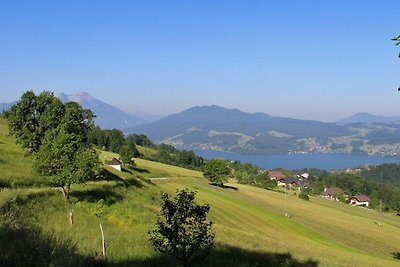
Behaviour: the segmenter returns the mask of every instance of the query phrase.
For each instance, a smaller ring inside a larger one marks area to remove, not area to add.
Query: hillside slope
[[[23,188],[11,183],[5,183],[0,191],[0,264],[7,260],[6,256],[16,252],[21,266],[34,263],[38,265],[56,265],[61,262],[64,266],[86,266],[101,254],[99,223],[103,224],[107,245],[107,257],[109,266],[175,266],[176,262],[154,252],[150,245],[147,232],[154,228],[157,212],[160,208],[160,192],[174,193],[176,189],[189,188],[198,191],[198,202],[211,204],[210,219],[214,221],[213,229],[216,235],[216,248],[204,265],[211,266],[389,266],[399,266],[399,261],[394,259],[392,253],[400,253],[400,217],[384,213],[381,227],[377,226],[378,213],[372,210],[360,208],[312,197],[309,202],[300,199],[291,191],[287,200],[287,209],[291,217],[284,217],[284,194],[240,184],[230,180],[230,187],[238,189],[225,189],[209,185],[199,172],[149,161],[136,159],[137,166],[121,172],[105,167],[101,180],[90,182],[84,185],[72,185],[71,203],[64,202],[57,189],[46,186],[45,178],[32,176],[34,188],[27,182]],[[20,151],[11,138],[3,136],[6,131],[5,120],[0,120],[0,151]],[[16,161],[26,162],[25,170],[29,169],[30,161],[19,152],[12,155]],[[2,154],[0,170],[10,169],[9,159]],[[103,162],[116,155],[108,152],[101,152],[100,158]],[[68,214],[72,209],[74,214],[74,226],[69,225]],[[6,176],[0,176],[0,181],[10,179]],[[29,175],[24,177],[23,182],[31,179]],[[17,179],[18,173],[12,179]]]

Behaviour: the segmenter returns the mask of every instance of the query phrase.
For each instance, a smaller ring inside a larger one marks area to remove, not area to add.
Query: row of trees
[[[146,158],[150,160],[156,161],[172,165],[179,166],[191,169],[198,170],[203,170],[204,164],[204,159],[196,155],[193,151],[183,150],[179,150],[174,147],[170,145],[164,144],[162,143],[156,147],[157,152],[152,155],[148,155]]]
[[[253,185],[262,188],[269,189],[273,188],[277,186],[277,182],[275,180],[271,180],[268,172],[264,170],[257,166],[247,163],[243,163],[236,161],[230,164],[231,167],[234,171],[234,176],[238,181],[239,183]]]
[[[14,136],[19,144],[24,148],[27,154],[35,158],[34,167],[38,173],[51,179],[55,186],[59,186],[65,199],[69,199],[70,188],[71,184],[86,181],[95,178],[97,172],[99,167],[99,161],[97,152],[87,143],[87,134],[93,123],[94,114],[89,110],[84,109],[77,103],[73,102],[63,103],[50,92],[43,92],[38,95],[31,91],[27,91],[22,96],[18,103],[5,113],[9,123],[10,134]]]
[[[235,178],[239,183],[251,185],[267,189],[270,189],[277,186],[276,181],[270,179],[269,175],[267,171],[263,171],[257,166],[247,163],[242,164],[241,162],[237,161],[228,161],[221,159],[213,159],[206,162],[204,166],[203,173],[205,178],[209,179],[210,183],[216,185],[221,186],[230,178]]]
[[[155,147],[155,145],[144,135],[131,134],[125,137],[122,131],[117,129],[106,129],[102,130],[99,126],[95,126],[90,129],[88,133],[88,143],[96,146],[101,149],[117,153],[121,153],[127,147],[131,150],[135,157],[139,157],[140,155],[139,151],[137,150],[136,145],[144,146],[149,147]]]
[[[179,150],[172,146],[164,144],[156,145],[150,141],[148,137],[142,134],[130,134],[125,137],[122,131],[115,129],[109,130],[107,129],[103,130],[97,126],[91,128],[88,133],[88,143],[96,146],[101,149],[114,152],[121,155],[121,160],[125,163],[130,162],[131,157],[139,157],[150,160],[177,166],[198,170],[202,170],[204,164],[204,160],[202,157],[196,156],[193,151]],[[140,146],[150,148],[156,152],[143,155],[138,151],[137,146]]]

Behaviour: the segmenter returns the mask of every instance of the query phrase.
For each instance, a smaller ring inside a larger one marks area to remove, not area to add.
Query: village
[[[355,206],[369,207],[370,201],[370,197],[364,194],[359,194],[351,195],[347,192],[341,188],[337,187],[324,187],[322,191],[318,192],[316,185],[309,181],[309,173],[297,174],[294,176],[288,177],[281,171],[269,171],[270,179],[277,182],[277,186],[284,187],[294,190],[301,191],[307,190],[309,192],[322,198],[335,201],[341,201],[349,204]]]
[[[315,183],[309,181],[310,174],[305,172],[305,173],[293,175],[287,178],[283,171],[276,171],[272,170],[268,172],[270,180],[276,181],[278,187],[286,187],[288,189],[299,191],[299,192],[306,191],[314,195],[330,200],[336,201],[340,201],[355,206],[369,207],[370,201],[370,197],[364,194],[359,194],[351,195],[347,192],[341,188],[337,187],[324,187],[322,191],[318,192],[318,188]],[[121,172],[123,163],[118,158],[114,158],[108,162],[107,161],[107,165]],[[261,173],[266,172],[265,170],[260,170]]]

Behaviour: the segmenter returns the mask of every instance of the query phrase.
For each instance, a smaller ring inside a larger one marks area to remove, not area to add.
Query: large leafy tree
[[[34,92],[30,91],[26,91],[21,97],[20,101],[6,112],[6,116],[9,122],[9,127],[10,133],[14,136],[19,144],[30,154],[37,153],[42,143],[43,138],[47,130],[54,128],[60,123],[60,114],[63,114],[64,110],[64,106],[58,98],[54,97],[53,93],[47,92],[43,92],[36,96]]]
[[[51,178],[56,185],[60,186],[62,192],[65,198],[68,199],[71,185],[73,183],[83,182],[94,177],[96,169],[99,165],[98,155],[88,144],[87,140],[88,132],[92,125],[94,114],[89,110],[83,109],[78,103],[72,102],[64,104],[50,92],[43,92],[37,96],[31,91],[27,91],[22,96],[19,102],[10,109],[6,114],[9,123],[10,133],[16,137],[17,141],[28,153],[36,156],[36,160],[34,166],[38,173]]]
[[[60,187],[65,199],[69,199],[70,188],[71,184],[84,182],[94,178],[99,164],[98,154],[94,149],[87,145],[86,134],[89,128],[93,115],[90,111],[81,108],[79,104],[74,102],[70,102],[65,105],[65,111],[61,119],[60,123],[57,127],[46,132],[42,142],[42,145],[36,155],[36,160],[34,166],[38,173],[51,178],[54,183]]]
[[[182,190],[177,192],[177,196],[173,199],[166,193],[162,194],[163,205],[156,224],[156,229],[150,232],[150,240],[155,250],[175,257],[182,262],[184,266],[190,266],[194,260],[201,261],[207,256],[209,251],[213,246],[214,235],[211,231],[212,222],[207,222],[206,217],[210,209],[210,205],[196,205],[195,200],[196,191]]]
[[[227,181],[231,172],[231,171],[226,161],[225,161],[221,159],[213,159],[211,160],[210,160],[205,163],[203,173],[205,178],[209,179],[210,183],[215,184],[220,186],[224,185],[222,184]]]

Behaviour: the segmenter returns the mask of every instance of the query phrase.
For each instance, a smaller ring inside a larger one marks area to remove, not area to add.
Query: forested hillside
[[[369,180],[380,182],[382,182],[388,184],[400,185],[400,165],[398,164],[382,164],[380,165],[374,166],[374,165],[363,168],[360,174],[363,177]]]

